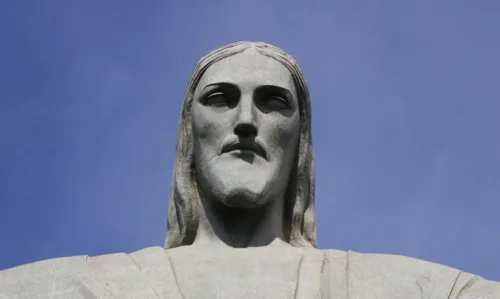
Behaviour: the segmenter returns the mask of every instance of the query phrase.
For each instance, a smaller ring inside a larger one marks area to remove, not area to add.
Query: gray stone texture
[[[200,250],[187,246],[168,250],[158,247],[147,248],[130,254],[121,253],[94,257],[82,256],[53,259],[20,266],[0,273],[0,298],[79,298],[83,299],[108,298],[221,298],[388,298],[423,299],[444,298],[500,298],[500,288],[499,283],[486,280],[474,275],[441,265],[402,256],[374,254],[362,254],[350,251],[308,249],[280,246],[268,246],[242,249],[228,248],[221,250]]]
[[[437,298],[500,299],[500,284],[447,266],[397,255],[365,254],[335,250],[320,250],[316,248],[314,204],[314,168],[311,137],[311,118],[309,93],[304,75],[296,61],[283,50],[264,43],[238,42],[221,47],[204,56],[196,66],[188,85],[181,114],[165,247],[151,247],[129,254],[120,253],[93,257],[85,256],[58,258],[24,265],[0,272],[0,298],[83,298],[87,299],[122,298],[309,298],[370,298],[433,299]]]

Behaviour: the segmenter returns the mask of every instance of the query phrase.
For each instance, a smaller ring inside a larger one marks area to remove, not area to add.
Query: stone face
[[[184,100],[179,130],[172,196],[169,211],[166,248],[189,245],[244,247],[267,246],[273,243],[283,243],[297,247],[315,247],[314,180],[309,93],[303,72],[293,58],[282,50],[264,43],[241,42],[228,45],[215,50],[202,58],[193,71]]]
[[[0,298],[78,298],[83,299],[132,298],[206,298],[210,299],[257,298],[296,298],[312,299],[367,298],[435,299],[439,298],[486,299],[500,298],[500,284],[446,266],[402,256],[373,254],[316,249],[314,206],[314,168],[311,139],[310,99],[305,77],[295,60],[281,49],[262,43],[240,42],[221,47],[202,58],[194,70],[185,97],[181,117],[165,248],[157,247],[148,248],[129,254],[120,253],[93,257],[81,256],[53,259],[20,266],[0,272]]]
[[[294,161],[299,133],[300,116],[296,91],[292,77],[288,69],[279,62],[269,57],[264,56],[255,50],[251,49],[228,57],[210,66],[202,76],[195,90],[192,108],[192,125],[197,181],[204,195],[232,208],[252,208],[262,206],[280,198],[287,187],[287,182],[281,178],[289,176]]]

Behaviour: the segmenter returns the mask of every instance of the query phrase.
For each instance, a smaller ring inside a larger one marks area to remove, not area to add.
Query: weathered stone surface
[[[0,298],[78,298],[83,299],[132,298],[207,298],[211,299],[256,298],[307,298],[338,299],[342,298],[427,299],[447,298],[478,299],[500,299],[500,284],[450,267],[402,256],[373,254],[316,249],[314,202],[314,168],[311,138],[311,121],[309,93],[303,72],[293,58],[282,50],[267,44],[240,42],[217,49],[202,58],[193,71],[183,104],[179,132],[165,248],[153,247],[129,254],[120,253],[94,257],[82,256],[53,259],[21,266],[0,272]]]
[[[474,275],[441,265],[402,256],[358,253],[333,250],[323,250],[271,246],[251,248],[204,251],[187,247],[168,250],[158,247],[147,248],[127,255],[122,253],[93,257],[82,256],[54,259],[21,266],[0,272],[0,298],[83,298],[88,299],[103,298],[219,298],[364,298],[403,298],[407,299],[436,298],[500,298],[500,288],[497,282],[488,281]]]

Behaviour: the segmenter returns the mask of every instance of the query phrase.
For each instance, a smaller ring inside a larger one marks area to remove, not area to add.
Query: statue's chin
[[[244,169],[229,167],[233,164],[224,164],[220,163],[214,167],[206,166],[202,165],[201,169],[197,173],[198,186],[204,195],[208,198],[214,199],[218,202],[227,207],[232,208],[249,209],[262,207],[268,203],[272,195],[276,193],[274,189],[279,185],[280,181],[272,183],[274,170],[262,167],[254,167],[251,173],[248,169]]]
[[[249,209],[257,208],[262,206],[265,204],[264,200],[260,194],[251,190],[240,188],[232,191],[228,193],[219,200],[228,207],[232,208]]]

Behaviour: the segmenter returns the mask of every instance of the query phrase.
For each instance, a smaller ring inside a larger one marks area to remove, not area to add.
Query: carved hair
[[[171,248],[192,244],[197,233],[199,219],[198,212],[199,197],[196,185],[195,172],[193,160],[193,138],[191,124],[191,107],[196,87],[205,71],[213,64],[225,58],[245,51],[250,48],[254,48],[261,54],[276,60],[285,66],[291,73],[297,92],[300,116],[300,133],[298,150],[285,195],[284,222],[284,234],[287,242],[296,247],[316,247],[316,221],[314,211],[314,165],[312,149],[311,126],[311,113],[309,93],[305,77],[300,67],[293,57],[277,47],[261,42],[236,42],[216,49],[204,56],[195,67],[191,76],[184,99],[179,128],[170,204],[168,214],[167,228],[165,248]]]

